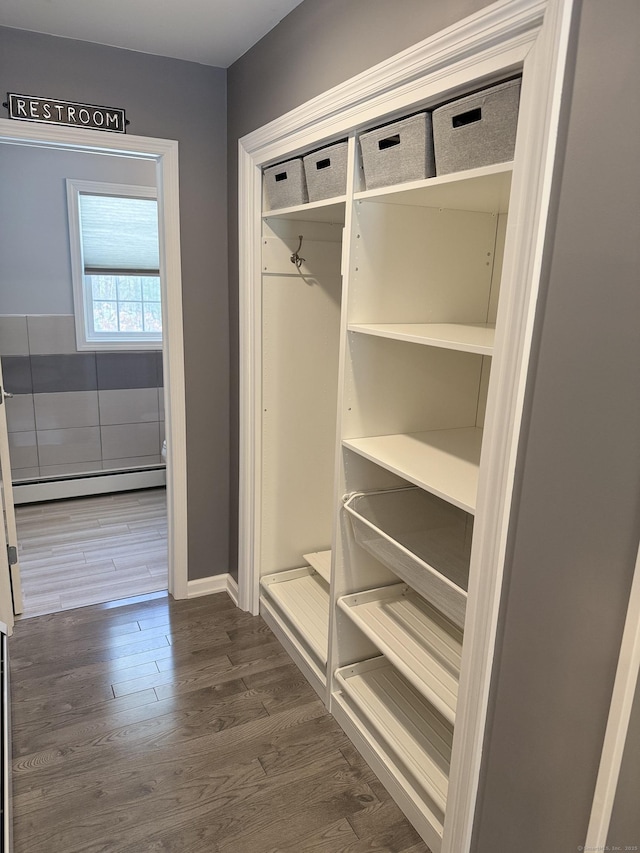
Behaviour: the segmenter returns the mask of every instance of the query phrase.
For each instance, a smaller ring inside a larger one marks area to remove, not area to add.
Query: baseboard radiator
[[[18,482],[13,484],[13,496],[15,505],[45,501],[102,494],[148,488],[161,487],[166,485],[166,471],[164,466],[115,472],[101,472],[48,479]]]

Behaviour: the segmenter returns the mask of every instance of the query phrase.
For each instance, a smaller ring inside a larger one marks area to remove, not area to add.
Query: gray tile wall
[[[5,388],[15,396],[6,400],[13,482],[65,475],[162,465],[161,447],[164,436],[162,353],[158,351],[77,353],[75,349],[74,317],[57,316],[0,316],[0,350]]]

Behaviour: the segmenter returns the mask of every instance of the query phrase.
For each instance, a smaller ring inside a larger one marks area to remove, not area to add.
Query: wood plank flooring
[[[19,621],[9,642],[12,681],[14,813],[15,853],[332,853],[429,853],[424,845],[260,617],[241,612],[225,593],[180,602],[160,593],[114,605],[98,605]]]
[[[166,589],[168,580],[166,492],[164,488],[158,488],[16,506],[16,517],[25,618]]]

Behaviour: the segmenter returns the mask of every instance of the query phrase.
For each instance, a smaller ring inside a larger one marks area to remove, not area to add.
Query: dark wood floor
[[[224,593],[177,603],[162,593],[120,605],[98,605],[19,621],[10,641],[14,761],[13,765],[15,853],[145,853],[149,851],[179,853],[361,853],[373,851],[429,853],[424,845],[263,622],[237,609]]]

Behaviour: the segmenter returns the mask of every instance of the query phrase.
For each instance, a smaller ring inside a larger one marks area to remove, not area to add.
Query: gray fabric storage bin
[[[314,201],[344,195],[346,191],[347,161],[348,143],[344,141],[327,147],[307,155],[303,158],[309,201]]]
[[[308,201],[308,197],[302,158],[296,158],[284,163],[265,169],[263,182],[264,192],[264,206],[266,210],[270,210],[303,204]]]
[[[430,113],[424,112],[362,134],[359,138],[362,156],[366,190],[435,176],[435,167]]]
[[[437,174],[441,175],[511,160],[514,155],[521,79],[514,79],[457,100],[440,107],[433,112],[433,131]]]

